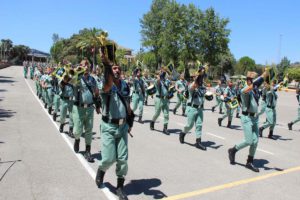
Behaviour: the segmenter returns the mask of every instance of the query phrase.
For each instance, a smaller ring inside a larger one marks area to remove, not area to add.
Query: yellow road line
[[[260,176],[252,178],[246,179],[241,180],[228,183],[221,185],[211,187],[194,191],[177,195],[171,196],[163,199],[168,200],[174,200],[183,199],[204,194],[216,191],[234,187],[241,185],[247,184],[249,183],[258,181],[285,174],[297,171],[300,171],[300,166],[292,168],[290,168],[283,171],[276,172]]]

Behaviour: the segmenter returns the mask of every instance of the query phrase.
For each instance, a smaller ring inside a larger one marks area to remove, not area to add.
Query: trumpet
[[[102,61],[105,65],[106,64],[112,65],[117,63],[116,60],[115,52],[117,48],[115,42],[107,40],[108,34],[107,32],[103,31],[102,31],[98,37],[97,37],[99,41],[101,46],[100,48],[101,52],[100,50]]]

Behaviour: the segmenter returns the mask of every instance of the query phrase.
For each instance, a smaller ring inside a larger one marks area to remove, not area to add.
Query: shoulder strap
[[[94,95],[94,94],[91,88],[87,83],[83,77],[83,75],[81,79],[84,81],[84,82],[88,89],[92,95],[93,97]]]

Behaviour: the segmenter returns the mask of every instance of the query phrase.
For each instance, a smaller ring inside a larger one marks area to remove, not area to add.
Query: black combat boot
[[[187,133],[181,132],[180,131],[179,140],[182,145],[184,142],[184,138],[186,134]]]
[[[146,107],[148,104],[147,99],[145,102]]]
[[[236,118],[240,118],[239,113],[236,113]]]
[[[46,110],[47,106],[47,103],[45,103],[44,107]]]
[[[177,110],[174,108],[173,110],[173,114],[176,115]]]
[[[262,127],[260,127],[259,130],[259,136],[262,137],[263,136],[263,132],[264,128]]]
[[[259,169],[254,166],[253,163],[253,156],[248,156],[247,162],[245,167],[255,172],[259,172]]]
[[[235,163],[235,155],[237,151],[238,150],[234,147],[229,149],[228,150],[229,157],[230,163],[230,164],[234,165]]]
[[[142,116],[139,116],[138,122],[142,124],[144,123],[142,120]]]
[[[288,126],[289,130],[292,130],[293,122],[289,122],[291,123],[288,123]]]
[[[215,111],[215,107],[213,105],[212,110],[213,113]]]
[[[218,118],[218,125],[221,126],[222,126],[222,121],[223,119],[222,118]]]
[[[231,128],[231,121],[228,121],[227,128]]]
[[[163,133],[167,134],[165,135],[170,135],[170,133],[168,131],[167,125],[168,126],[167,124],[164,124]]]
[[[53,121],[56,121],[57,115],[57,113],[53,113]]]
[[[80,139],[75,139],[74,146],[74,150],[76,154],[77,152],[78,154],[79,150]]]
[[[182,109],[182,116],[185,116],[185,113],[186,109]]]
[[[273,130],[269,130],[269,133],[268,138],[271,139],[275,140],[274,136],[273,135]]]
[[[119,200],[128,200],[127,195],[125,193],[123,187],[124,189],[124,183],[125,179],[123,178],[118,178],[117,181],[117,187],[116,191],[117,195],[119,198]]]
[[[69,134],[68,132],[69,137],[74,138],[73,129],[73,127],[69,127]]]
[[[150,124],[150,130],[154,130],[154,121],[151,121]]]
[[[94,162],[93,156],[92,158],[90,151],[91,151],[91,145],[86,145],[86,150],[84,154],[84,158],[89,162]]]
[[[51,116],[52,109],[52,106],[49,106],[48,111],[48,112]]]
[[[200,149],[206,151],[206,147],[201,143],[201,138],[197,138],[196,140],[195,147]]]
[[[99,169],[101,168],[98,168],[95,180],[96,184],[98,187],[99,189],[103,183],[104,179],[105,172],[101,170]]]
[[[219,114],[223,114],[222,109],[220,109],[219,112]]]
[[[64,125],[65,124],[60,124],[60,128],[59,129],[60,133],[63,133]]]

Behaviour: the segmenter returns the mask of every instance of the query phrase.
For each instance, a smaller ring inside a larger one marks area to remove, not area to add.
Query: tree
[[[298,68],[291,68],[287,69],[288,78],[293,80],[300,81],[300,67],[296,67]]]
[[[13,46],[13,42],[9,39],[1,39],[1,54],[3,51],[3,55],[0,55],[4,57],[1,59],[7,60],[9,58],[10,54],[10,52]]]
[[[224,19],[219,17],[215,12],[213,8],[208,8],[204,13],[203,19],[200,22],[200,51],[204,62],[208,62],[210,65],[215,66],[219,64],[220,60],[220,55],[225,54],[227,53],[228,49],[229,38],[230,30],[226,28],[227,24],[229,23],[229,19]]]
[[[18,64],[22,63],[22,61],[27,59],[27,55],[30,51],[30,48],[28,46],[22,45],[17,45],[12,47],[10,55],[10,59],[13,59],[16,64]]]
[[[278,75],[281,76],[283,76],[284,73],[287,68],[290,67],[291,64],[287,57],[284,57],[278,65],[277,67],[278,71]]]
[[[256,68],[255,61],[251,58],[247,56],[243,56],[245,57],[240,58],[236,66],[235,72],[236,74],[240,74],[244,75],[248,72],[246,71],[256,71]]]
[[[154,53],[156,60],[156,69],[161,66],[162,61],[162,57],[160,53],[160,51],[162,47],[162,37],[164,24],[166,23],[164,16],[165,7],[169,4],[170,4],[170,0],[153,0],[150,10],[148,13],[144,14],[142,19],[140,19],[142,42],[142,45],[147,48]]]

